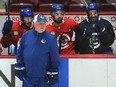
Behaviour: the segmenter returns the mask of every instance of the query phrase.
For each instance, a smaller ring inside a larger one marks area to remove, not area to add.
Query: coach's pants
[[[28,78],[25,78],[23,82],[23,86],[21,87],[50,87],[46,85],[46,79],[44,77],[38,78],[26,77]]]

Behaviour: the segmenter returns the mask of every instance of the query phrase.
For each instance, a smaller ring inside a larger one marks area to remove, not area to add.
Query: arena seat
[[[53,4],[54,3],[50,3],[48,4],[39,4],[39,12],[50,12],[50,8]],[[63,4],[58,4],[61,5],[63,6]]]
[[[34,12],[33,4],[31,3],[11,3],[10,6],[10,11],[13,12],[20,12],[20,9],[23,8],[27,7],[32,9]]]
[[[53,3],[56,4],[54,3],[59,4],[63,4],[72,0],[39,0],[37,1],[41,4],[46,4]]]
[[[10,0],[11,3],[29,3],[33,1],[30,0]]]
[[[69,4],[69,12],[85,12],[86,10],[86,6],[83,4]]]
[[[100,5],[100,11],[105,12],[107,12],[116,11],[116,3],[104,3]]]

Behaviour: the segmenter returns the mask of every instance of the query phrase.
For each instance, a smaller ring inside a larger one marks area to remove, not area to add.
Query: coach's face
[[[34,26],[36,31],[39,33],[41,33],[45,31],[46,29],[46,22],[34,22]]]
[[[98,19],[98,12],[95,10],[91,10],[88,12],[89,18],[90,21],[94,21]]]

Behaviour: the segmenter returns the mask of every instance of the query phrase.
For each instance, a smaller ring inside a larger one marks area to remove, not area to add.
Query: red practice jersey
[[[60,54],[66,55],[69,54],[75,54],[73,41],[72,40],[73,32],[75,28],[77,25],[77,24],[73,19],[69,19],[68,18],[64,19],[62,24],[60,26],[56,26],[52,24],[50,24],[46,26],[46,30],[52,34],[55,35],[56,39],[57,37],[58,46],[61,46],[61,50]],[[62,35],[62,40],[61,45],[60,45],[59,41],[60,43],[61,33]]]
[[[16,46],[19,40],[23,34],[26,30],[22,27],[19,21],[18,22],[14,22],[12,26],[11,33],[9,36],[4,36],[3,34],[3,37],[1,39],[1,43],[3,47],[7,47],[11,45],[12,44],[14,44]],[[30,30],[30,29],[29,28],[29,30]]]

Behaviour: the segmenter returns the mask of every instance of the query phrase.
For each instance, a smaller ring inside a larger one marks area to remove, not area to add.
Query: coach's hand
[[[26,77],[26,70],[24,65],[20,64],[15,64],[15,74],[19,79],[23,81],[23,78]]]
[[[49,86],[57,83],[58,81],[58,70],[56,69],[49,69],[48,71],[47,69],[46,76],[46,80],[48,86],[49,84]]]

